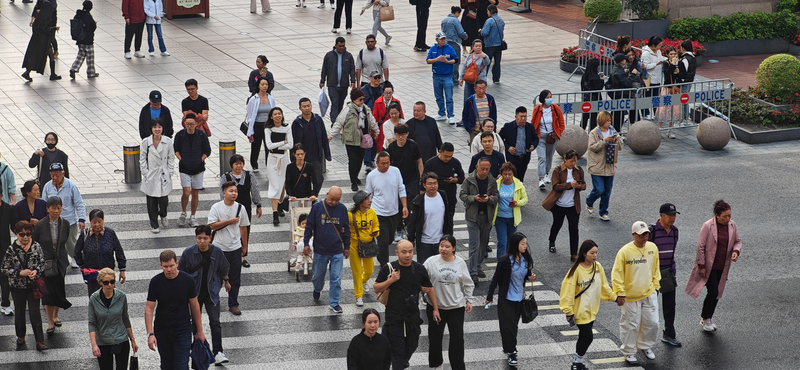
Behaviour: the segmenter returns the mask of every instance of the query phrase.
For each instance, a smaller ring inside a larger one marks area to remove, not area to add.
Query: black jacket
[[[181,159],[179,162],[179,172],[189,175],[195,175],[205,171],[205,164],[202,160],[202,155],[210,156],[211,150],[208,138],[202,130],[195,129],[195,135],[188,135],[184,128],[175,135],[174,144],[174,151],[181,154]]]
[[[94,41],[94,34],[96,30],[97,26],[95,21],[90,13],[90,12],[80,9],[76,11],[75,19],[81,19],[83,23],[84,39],[80,40],[76,40],[76,45],[93,45]]]
[[[51,180],[49,169],[52,163],[60,163],[63,165],[66,178],[70,178],[68,163],[68,155],[57,148],[54,152],[48,152],[47,147],[40,149],[46,154],[42,157],[34,153],[29,160],[29,168],[35,168],[39,165],[41,159],[41,167],[39,170],[39,182],[41,189],[48,182]],[[52,156],[52,161],[50,157],[50,156]]]
[[[83,268],[101,269],[107,267],[113,270],[118,265],[120,271],[125,271],[127,263],[125,255],[120,242],[112,228],[104,227],[103,236],[99,236],[94,234],[90,235],[89,227],[81,232],[74,249],[76,263]],[[102,265],[100,258],[100,250],[102,247]]]
[[[0,200],[0,255],[5,255],[5,251],[11,244],[11,239],[12,229],[18,221],[18,216],[15,208],[11,205]]]
[[[372,338],[365,335],[363,329],[362,332],[354,337],[351,341],[347,351],[347,370],[389,370],[391,362],[391,357],[390,344],[388,338],[377,332]]]
[[[335,49],[330,51],[324,56],[320,82],[320,83],[324,83],[329,87],[336,87],[338,82],[342,88],[348,88],[350,84],[356,82],[355,63],[354,59],[351,53],[345,51],[342,56],[342,69],[341,80],[337,82],[338,72],[338,55]]]
[[[508,151],[510,147],[514,147],[519,154],[520,150],[525,151],[532,146],[537,147],[539,142],[539,138],[533,125],[529,123],[526,123],[525,128],[525,148],[516,148],[518,127],[517,121],[512,121],[505,124],[500,130],[499,134],[505,146],[506,154],[506,159],[511,158],[512,154]],[[530,152],[525,155],[530,156]]]
[[[256,83],[257,80],[260,75],[259,69],[255,69],[251,71],[248,81],[248,85],[250,93],[254,94],[258,92],[258,87]],[[267,92],[270,95],[275,86],[274,79],[272,72],[267,71],[266,78],[268,82],[269,86]]]
[[[611,81],[610,81],[612,89],[625,89],[634,87],[633,82],[622,67],[618,65],[614,65],[612,72]],[[616,92],[608,94],[614,99],[619,99],[624,97],[628,97],[625,92]]]
[[[58,240],[54,243],[50,230],[50,218],[46,217],[35,224],[32,237],[33,241],[40,244],[43,254],[43,260],[53,259],[57,261],[59,273],[64,277],[67,272],[68,260],[67,258],[68,254],[66,246],[70,231],[70,223],[60,217],[57,221],[59,224]]]
[[[152,135],[152,131],[150,109],[150,104],[148,103],[141,109],[139,119],[139,129],[140,137],[144,139]],[[174,134],[173,121],[169,108],[162,104],[160,117],[161,119],[161,124],[163,128],[162,135],[172,138]]]
[[[584,82],[584,79],[581,80],[581,91],[592,91],[603,90],[605,85],[604,81],[597,76],[592,76],[591,78],[587,78]],[[601,93],[593,93],[591,94],[583,94],[583,99],[586,101],[593,101],[602,100]]]
[[[511,260],[507,256],[498,260],[495,272],[490,284],[486,300],[492,302],[495,289],[499,284],[498,302],[506,299],[508,293],[511,276]],[[523,282],[525,284],[527,284],[528,279],[531,275],[530,265]],[[523,285],[523,291],[525,286]]]
[[[423,193],[416,196],[412,201],[410,208],[409,222],[407,226],[408,240],[414,242],[416,246],[419,246],[421,242],[423,227],[426,221],[437,221],[435,220],[425,220],[425,200],[426,194]],[[445,208],[445,214],[443,222],[443,235],[452,235],[453,231],[453,219],[454,215],[451,213],[450,202],[447,194],[443,190],[438,190],[439,195],[442,197]]]
[[[311,123],[313,124],[316,131],[316,143],[311,142],[304,137],[303,125],[309,123],[303,119],[302,115],[298,115],[291,125],[292,131],[292,136],[294,144],[302,143],[308,154],[308,148],[312,145],[316,145],[319,154],[323,156],[323,158],[314,158],[306,157],[306,161],[317,161],[322,162],[326,160],[330,161],[332,159],[328,140],[327,139],[327,132],[323,121],[321,117],[315,113],[312,113]]]

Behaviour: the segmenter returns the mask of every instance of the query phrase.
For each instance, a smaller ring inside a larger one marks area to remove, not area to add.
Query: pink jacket
[[[698,241],[697,253],[696,260],[685,289],[685,292],[696,299],[707,282],[711,267],[713,264],[717,247],[717,223],[715,217],[704,223],[701,229]],[[727,278],[731,264],[731,255],[735,251],[741,254],[742,243],[740,238],[734,221],[729,221],[728,226],[729,238],[727,256],[724,269],[718,287],[718,300],[722,297]],[[699,273],[698,268],[698,264],[704,264],[706,268],[706,277],[702,277]]]

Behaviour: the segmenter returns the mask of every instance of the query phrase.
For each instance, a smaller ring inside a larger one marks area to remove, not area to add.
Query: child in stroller
[[[294,245],[294,250],[290,256],[290,267],[294,267],[296,278],[299,282],[299,272],[301,265],[303,268],[304,276],[308,276],[308,272],[309,266],[311,266],[313,262],[313,251],[308,254],[304,254],[304,242],[303,242],[305,231],[306,222],[308,215],[304,213],[298,216],[297,225],[296,229],[293,231]],[[313,238],[308,242],[313,248]]]

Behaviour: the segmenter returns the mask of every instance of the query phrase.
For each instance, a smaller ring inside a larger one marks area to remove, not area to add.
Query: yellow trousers
[[[363,294],[363,283],[369,280],[373,272],[374,262],[374,258],[360,258],[356,247],[351,246],[349,259],[353,277],[355,298],[362,298]]]

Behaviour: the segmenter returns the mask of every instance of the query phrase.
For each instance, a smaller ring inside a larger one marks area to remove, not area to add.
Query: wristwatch
[[[149,338],[150,337],[156,335],[153,333],[148,333],[148,340]]]

